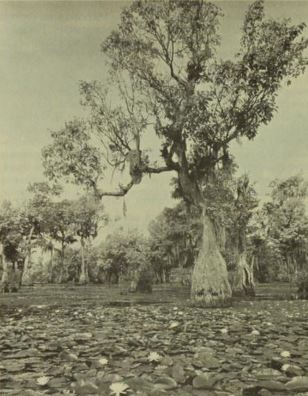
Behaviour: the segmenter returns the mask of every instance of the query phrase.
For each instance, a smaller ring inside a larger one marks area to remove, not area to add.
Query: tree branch
[[[111,191],[109,192],[105,191],[101,191],[95,187],[93,186],[94,187],[95,195],[99,197],[100,199],[105,196],[121,197],[126,195],[133,186],[135,184],[133,180],[131,180],[128,184],[124,186],[122,185],[119,186],[119,190],[117,191]],[[159,167],[157,168],[151,167],[145,166],[147,167],[142,168],[142,173],[153,174],[157,174],[170,171],[173,171],[174,169],[167,167]]]
[[[128,192],[133,186],[134,185],[134,181],[132,179],[126,186],[120,185],[118,191],[109,192],[105,192],[99,191],[98,192],[99,197],[101,198],[104,196],[111,196],[118,197],[125,196]]]
[[[168,150],[166,146],[163,146],[162,152],[162,156],[166,164],[167,168],[168,168],[171,170],[179,171],[179,164],[173,161],[172,158],[174,154],[175,150],[175,143],[173,143],[170,148],[168,152]]]
[[[160,167],[156,168],[146,166],[146,167],[142,169],[143,174],[144,173],[151,174],[157,174],[165,172],[174,171],[176,170],[167,166]]]

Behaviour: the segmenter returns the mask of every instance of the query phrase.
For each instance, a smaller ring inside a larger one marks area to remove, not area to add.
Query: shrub
[[[300,299],[304,299],[308,300],[308,273],[304,273],[306,274],[302,274],[297,282],[297,297]]]

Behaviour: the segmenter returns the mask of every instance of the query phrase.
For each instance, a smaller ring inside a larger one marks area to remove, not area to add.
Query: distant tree
[[[254,214],[248,228],[247,241],[247,248],[252,261],[253,266],[254,276],[260,283],[264,283],[276,280],[278,280],[279,274],[279,264],[281,259],[279,250],[273,248],[272,244],[269,240],[267,233],[267,218],[261,207]]]
[[[303,54],[308,42],[302,35],[305,24],[292,25],[290,20],[279,21],[265,18],[263,1],[258,0],[250,5],[244,19],[240,51],[233,60],[218,60],[216,49],[219,43],[218,29],[221,12],[217,5],[200,0],[188,1],[175,0],[150,2],[144,0],[133,2],[122,10],[120,25],[103,43],[102,48],[110,61],[113,87],[109,94],[118,104],[112,108],[105,87],[97,82],[81,83],[82,102],[90,111],[89,123],[81,121],[68,123],[61,131],[52,133],[53,141],[43,152],[46,174],[51,178],[64,177],[87,187],[91,186],[98,197],[111,196],[124,196],[135,184],[140,183],[144,174],[158,174],[164,172],[175,172],[185,201],[202,210],[203,238],[192,276],[192,298],[209,306],[226,303],[231,296],[226,264],[220,252],[218,239],[213,222],[208,213],[208,202],[204,193],[207,182],[219,167],[224,167],[230,160],[229,150],[231,141],[243,138],[253,139],[261,126],[270,122],[276,110],[276,99],[283,82],[289,82],[303,72],[307,63]],[[104,167],[109,166],[122,171],[125,165],[129,165],[130,181],[115,191],[105,191],[102,187]],[[142,145],[143,134],[155,133],[160,142],[161,163],[149,159],[149,154]]]
[[[274,244],[277,244],[288,274],[291,275],[301,269],[306,262],[308,234],[308,219],[306,212],[305,200],[307,197],[307,184],[301,176],[294,176],[284,180],[276,180],[271,183],[272,191],[271,195],[272,201],[265,206],[269,222],[268,227],[268,234]]]
[[[54,200],[58,198],[62,192],[62,188],[59,184],[51,185],[46,182],[37,182],[29,185],[28,190],[32,197],[24,204],[24,210],[31,226],[30,230],[24,245],[25,258],[23,272],[23,283],[31,283],[32,281],[29,271],[32,264],[32,252],[33,248],[38,248],[50,253],[49,276],[49,280],[51,281],[55,246],[53,237],[56,219],[53,204]]]
[[[149,224],[149,234],[150,232],[149,242],[151,253],[151,261],[156,277],[160,282],[164,282],[168,281],[171,269],[177,267],[192,267],[198,252],[198,244],[202,236],[202,225],[196,211],[193,207],[188,207],[186,203],[183,201],[173,208],[165,208],[161,214]]]
[[[234,268],[231,272],[231,284],[233,295],[240,295],[247,294],[254,295],[255,291],[255,288],[253,276],[253,261],[248,262],[247,239],[248,225],[253,215],[253,211],[257,207],[258,202],[255,190],[251,184],[247,175],[244,175],[235,180],[233,200],[231,216],[228,229],[228,240],[229,238],[228,248],[233,254],[233,261]]]
[[[307,184],[302,176],[296,175],[283,180],[276,180],[271,183],[271,200],[263,205],[261,212],[258,215],[258,221],[252,236],[255,247],[260,249],[255,249],[255,253],[259,261],[267,262],[267,266],[272,263],[272,269],[268,269],[264,263],[262,269],[265,272],[271,271],[275,272],[274,276],[279,277],[279,275],[284,273],[286,277],[290,280],[295,277],[297,272],[307,270],[308,236],[308,218],[306,212]],[[262,257],[261,252],[266,257]]]
[[[118,283],[120,279],[126,279],[131,282],[130,291],[150,291],[152,280],[149,251],[147,241],[135,230],[128,232],[118,231],[106,237],[106,241],[101,246],[101,259],[106,272],[108,281]],[[143,290],[144,284],[145,281],[148,290]]]
[[[73,243],[77,242],[77,237],[74,226],[73,222],[72,201],[65,199],[58,202],[53,202],[50,208],[51,209],[51,213],[49,234],[52,239],[60,243],[61,246],[60,251],[61,262],[62,266],[61,271],[60,282],[65,278],[65,274],[61,272],[65,269],[63,265],[64,263],[65,251],[66,247]]]
[[[60,195],[63,189],[57,184],[51,186],[45,182],[40,183],[35,183],[29,186],[29,190],[33,195],[28,204],[28,212],[36,223],[40,233],[39,237],[41,245],[45,245],[49,243],[51,251],[55,249],[54,245],[56,241],[61,245],[60,252],[60,272],[65,271],[64,258],[66,247],[79,239],[81,259],[80,283],[86,283],[89,281],[87,265],[85,258],[85,248],[97,235],[100,224],[106,221],[108,217],[104,214],[102,204],[92,194],[88,194],[76,200],[61,200]],[[51,274],[52,272],[52,262],[51,264]]]
[[[2,267],[2,275],[1,284],[4,291],[18,291],[21,281],[24,258],[23,244],[25,238],[31,231],[32,225],[28,218],[21,208],[14,208],[12,204],[8,201],[4,201],[0,209],[0,255]]]
[[[107,217],[103,210],[102,204],[94,197],[87,195],[89,196],[84,196],[77,200],[71,203],[71,221],[74,232],[80,239],[81,265],[81,269],[79,281],[80,284],[84,284],[89,282],[89,272],[88,263],[85,257],[85,249],[98,234],[99,225],[107,221]]]
[[[43,149],[43,164],[45,168],[45,173],[48,178],[52,180],[58,179],[59,174],[67,182],[73,182],[78,185],[81,185],[87,189],[91,188],[97,196],[97,185],[103,182],[104,172],[106,166],[104,158],[99,142],[93,141],[89,132],[89,124],[81,120],[76,119],[65,124],[64,128],[57,132],[52,132],[53,144]]]
[[[67,199],[60,200],[60,195],[62,191],[61,187],[59,185],[51,186],[46,182],[36,183],[29,186],[29,190],[33,195],[33,196],[28,205],[29,211],[32,215],[34,220],[38,223],[40,234],[39,244],[44,246],[48,245],[51,252],[51,262],[52,260],[55,242],[59,244],[60,266],[59,281],[62,282],[65,278],[64,258],[65,254],[65,250],[67,246],[77,241],[77,237],[73,222],[74,217],[72,201]],[[51,263],[50,273],[52,274],[52,261]]]

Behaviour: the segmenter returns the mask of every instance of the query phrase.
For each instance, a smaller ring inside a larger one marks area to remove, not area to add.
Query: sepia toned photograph
[[[0,1],[0,396],[308,396],[308,27],[308,0],[196,0]]]

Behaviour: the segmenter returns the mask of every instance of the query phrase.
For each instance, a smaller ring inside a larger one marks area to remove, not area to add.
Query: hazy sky
[[[26,197],[26,188],[29,182],[42,180],[41,148],[50,141],[49,131],[61,128],[65,121],[82,114],[79,103],[78,80],[104,79],[107,72],[100,49],[100,44],[118,22],[121,9],[127,3],[118,1],[52,2],[0,2],[0,73],[1,78],[0,103],[0,200],[7,199],[20,202]],[[256,183],[257,190],[262,197],[266,194],[268,184],[272,179],[289,176],[301,171],[308,180],[308,132],[308,72],[281,92],[278,100],[279,110],[271,124],[261,129],[257,138],[251,142],[244,141],[241,146],[234,145],[233,151],[242,172],[247,172]],[[174,205],[170,198],[169,175],[160,175],[147,178],[126,197],[127,213],[126,224],[143,227],[166,206]],[[221,29],[223,44],[221,53],[227,57],[235,52],[239,42],[241,22],[249,1],[218,1],[225,14]],[[266,1],[266,11],[270,17],[291,17],[294,22],[308,22],[308,1],[276,1]],[[106,208],[114,215],[122,216],[122,199],[112,199],[106,200]]]

